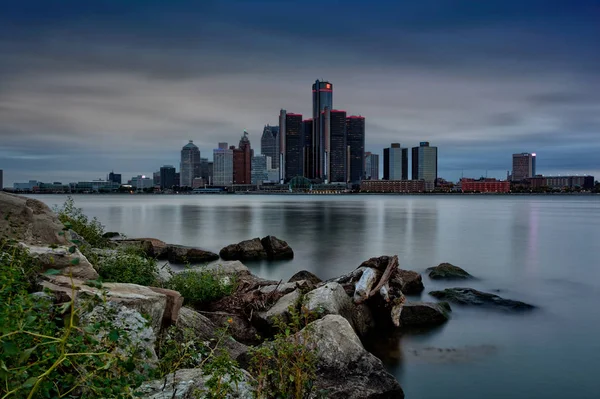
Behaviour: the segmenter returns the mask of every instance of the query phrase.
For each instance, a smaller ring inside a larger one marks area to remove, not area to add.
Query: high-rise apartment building
[[[324,115],[325,108],[333,109],[333,85],[329,82],[317,80],[312,86],[313,109],[312,142],[312,154],[311,164],[308,169],[310,177],[323,180],[326,178],[325,173],[326,164],[328,161],[325,156],[326,147],[329,138],[325,129],[329,128],[325,122],[321,120]]]
[[[513,154],[512,175],[512,181],[521,181],[527,178],[536,177],[536,153],[521,153],[519,154]]]
[[[193,187],[193,179],[196,177],[200,177],[201,173],[200,168],[200,152],[198,147],[194,144],[192,140],[189,140],[189,143],[184,146],[181,151],[180,176],[180,186],[189,187]]]
[[[426,190],[433,190],[437,177],[437,160],[438,154],[437,147],[430,146],[429,142],[421,142],[419,147],[412,147],[412,180],[424,180],[426,185]]]
[[[302,154],[303,141],[302,132],[302,114],[289,113],[282,109],[279,116],[280,122],[280,128],[279,132],[280,138],[280,181],[287,181],[294,177],[303,175]]]
[[[379,154],[373,154],[370,152],[365,152],[365,174],[364,176],[366,180],[379,180]]]
[[[383,160],[383,180],[408,180],[408,148],[402,148],[400,143],[392,143],[390,147],[384,149]]]
[[[346,121],[347,144],[349,148],[349,158],[348,162],[349,172],[349,181],[356,184],[360,182],[364,175],[365,157],[365,118],[361,116],[349,116]]]
[[[274,169],[279,167],[279,126],[275,126],[265,125],[261,139],[261,154],[265,155],[271,158],[272,164],[268,166]]]
[[[108,177],[107,181],[116,183],[121,184],[122,182],[122,178],[121,174],[116,174],[112,171],[111,171],[108,176]]]
[[[347,182],[347,161],[348,150],[346,125],[346,112],[339,110],[330,110],[326,107],[321,116],[321,119],[324,126],[322,127],[326,137],[329,137],[329,142],[325,146],[325,157],[326,163],[324,171],[324,175],[329,182],[339,182],[343,183]]]
[[[239,143],[238,149],[233,148],[233,184],[251,184],[251,166],[252,152],[250,142],[248,138],[248,133],[244,131]]]
[[[160,188],[164,190],[165,189],[172,189],[176,184],[176,172],[175,168],[171,165],[165,165],[160,168]]]
[[[233,183],[233,150],[227,147],[227,143],[219,143],[219,148],[213,150],[213,185],[218,186],[231,186]]]

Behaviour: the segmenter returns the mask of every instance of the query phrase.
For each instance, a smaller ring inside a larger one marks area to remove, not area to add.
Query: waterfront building
[[[333,109],[333,86],[330,82],[317,80],[312,86],[313,111],[312,116],[313,120],[312,129],[312,137],[311,141],[312,147],[312,155],[311,164],[308,169],[309,175],[313,178],[321,180],[325,180],[327,171],[326,169],[328,161],[326,158],[326,152],[329,139],[327,130],[329,125],[321,119],[325,116],[324,112],[326,108]]]
[[[379,154],[374,154],[370,152],[365,152],[365,179],[370,180],[379,180]]]
[[[426,186],[424,180],[363,180],[360,185],[360,192],[383,193],[421,193],[426,191]]]
[[[189,143],[184,146],[181,151],[180,176],[180,182],[179,186],[188,187],[192,187],[193,179],[201,176],[200,164],[200,149],[194,144],[192,140],[189,140]]]
[[[140,190],[149,189],[154,187],[153,179],[144,175],[137,175],[139,176],[134,176],[130,181],[130,185],[135,189]]]
[[[270,157],[263,154],[252,157],[251,184],[255,185],[257,184],[261,184],[265,181],[268,181],[269,179],[268,173],[269,167],[272,163]]]
[[[324,125],[323,130],[325,133],[325,137],[329,137],[329,143],[325,143],[325,158],[326,164],[324,168],[324,175],[326,183],[346,183],[348,180],[348,170],[347,172],[348,154],[346,112],[339,110],[330,110],[327,108],[323,112],[321,118]]]
[[[432,191],[434,189],[437,178],[437,160],[438,154],[437,147],[430,146],[430,142],[421,142],[419,147],[412,147],[412,180],[424,180],[428,191]]]
[[[122,175],[120,174],[115,174],[114,171],[111,171],[108,176],[107,181],[108,181],[120,184],[122,183]]]
[[[211,164],[211,162],[209,162],[207,158],[200,158],[200,177],[205,180],[205,184],[210,184],[210,180],[212,179],[212,172],[210,171],[209,164]]]
[[[408,180],[408,148],[402,148],[400,143],[392,143],[390,147],[384,149],[383,160],[383,180]],[[413,176],[413,180],[417,180]]]
[[[4,170],[0,169],[0,192],[3,188],[3,171]]]
[[[159,183],[162,190],[168,189],[172,189],[176,184],[175,178],[176,172],[175,168],[171,165],[165,165],[160,168],[159,174],[160,174]]]
[[[302,135],[302,114],[288,113],[285,109],[281,109],[279,118],[280,122],[280,128],[279,132],[280,138],[280,163],[280,182],[287,181],[296,176],[302,176],[303,172],[302,159],[302,146],[303,142]]]
[[[268,125],[264,126],[263,133],[261,139],[261,154],[270,157],[272,164],[267,166],[270,168],[279,168],[279,126],[272,126]]]
[[[82,181],[74,183],[69,183],[69,191],[75,193],[94,193],[111,192],[119,190],[120,184],[118,183],[101,180],[93,180],[91,181]],[[53,183],[56,185],[61,183]],[[43,188],[43,182],[42,185]]]
[[[160,187],[160,169],[159,171],[153,172],[153,183],[156,188],[156,186]]]
[[[512,171],[512,181],[519,182],[532,177],[536,176],[536,153],[521,153],[519,154],[513,154]]]
[[[251,145],[248,137],[248,133],[244,130],[243,134],[240,140],[238,148],[232,148],[233,152],[233,184],[251,184],[251,162],[252,154]]]
[[[581,176],[537,176],[526,179],[530,184],[531,188],[540,188],[544,187],[555,190],[571,189],[593,190],[595,182],[594,176],[583,175]]]
[[[510,182],[498,180],[494,178],[482,178],[478,179],[466,178],[461,178],[459,183],[461,191],[465,193],[473,192],[486,193],[508,193],[510,190]]]
[[[180,187],[181,183],[180,176],[180,172],[176,172],[175,175],[174,181],[174,185],[177,187]]]
[[[213,150],[213,186],[231,186],[233,183],[233,151],[231,148],[227,148],[227,143],[219,143],[219,148]]]
[[[313,120],[311,119],[302,120],[303,151],[303,176],[310,179],[314,179],[314,170],[310,167],[313,163],[312,141],[313,127]]]
[[[29,180],[28,182],[24,183],[19,183],[17,182],[13,183],[13,189],[16,191],[20,191],[29,192],[34,191],[35,188],[39,186],[40,182],[36,180]]]
[[[365,118],[361,116],[349,116],[346,121],[347,145],[349,148],[349,154],[348,165],[349,177],[348,181],[352,183],[358,183],[364,178],[365,158]]]

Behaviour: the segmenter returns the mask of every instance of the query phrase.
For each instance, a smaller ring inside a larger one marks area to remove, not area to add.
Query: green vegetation
[[[272,341],[266,343],[259,347],[252,350],[251,366],[250,371],[255,378],[256,397],[260,399],[273,398],[285,398],[302,399],[310,397],[313,393],[313,386],[316,375],[317,358],[316,343],[310,340],[310,330],[303,328],[317,318],[317,313],[309,311],[303,304],[289,307],[290,317],[290,323],[285,323],[282,319],[278,319],[275,323],[278,332]],[[299,305],[301,310],[296,310]]]
[[[132,245],[122,246],[114,250],[114,253],[110,253],[104,256],[100,256],[96,253],[88,249],[84,249],[84,254],[93,265],[103,282],[111,282],[128,283],[148,286],[157,285],[156,277],[158,272],[158,267],[155,259],[149,257],[138,247]]]
[[[34,278],[39,268],[25,250],[3,241],[0,246],[0,398],[63,398],[86,397],[119,398],[132,397],[133,390],[145,379],[146,363],[139,361],[145,357],[141,349],[130,342],[131,329],[117,328],[108,316],[82,328],[76,324],[81,314],[103,303],[100,298],[91,298],[76,308],[73,301],[58,305],[53,304],[50,296],[33,295],[34,287]]]
[[[188,269],[179,273],[174,274],[167,284],[167,288],[177,291],[184,297],[184,303],[194,305],[198,305],[219,299],[225,296],[230,295],[235,291],[236,285],[235,279],[230,276],[226,276],[214,271],[200,268],[198,269]]]
[[[60,221],[64,224],[67,229],[71,229],[80,236],[88,243],[92,246],[98,248],[103,248],[108,247],[109,240],[103,237],[104,232],[104,228],[97,218],[90,219],[83,213],[81,208],[76,208],[73,199],[70,195],[61,208],[55,208],[54,210],[58,215]]]

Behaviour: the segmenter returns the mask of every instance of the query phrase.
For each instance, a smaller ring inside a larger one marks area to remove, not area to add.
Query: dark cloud
[[[127,174],[149,174],[164,163],[178,164],[179,147],[192,138],[207,158],[218,141],[238,142],[242,129],[248,129],[253,146],[257,149],[263,124],[276,123],[279,108],[310,115],[310,84],[318,77],[334,82],[334,105],[351,113],[367,117],[367,150],[379,152],[394,141],[410,147],[425,139],[440,148],[440,174],[455,180],[465,169],[504,175],[513,152],[537,151],[539,170],[600,172],[596,154],[600,145],[599,51],[600,28],[596,21],[600,13],[597,1],[466,1],[432,0],[396,2],[328,1],[170,1],[146,0],[87,2],[66,0],[62,2],[11,0],[0,11],[0,163],[7,182],[35,178],[51,180],[82,179],[102,176],[111,168]]]

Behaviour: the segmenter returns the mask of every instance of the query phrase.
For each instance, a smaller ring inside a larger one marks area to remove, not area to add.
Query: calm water
[[[398,254],[402,267],[422,272],[426,268],[446,261],[461,266],[480,279],[468,286],[488,291],[499,290],[501,295],[540,306],[540,310],[522,316],[454,306],[451,320],[442,327],[392,338],[379,344],[376,352],[400,381],[409,399],[447,398],[599,398],[600,391],[600,197],[378,196],[75,196],[75,202],[89,215],[98,217],[109,231],[118,231],[130,236],[156,237],[168,242],[201,247],[216,252],[225,245],[250,238],[272,234],[288,241],[297,254],[293,261],[270,264],[266,262],[249,265],[255,273],[265,278],[286,279],[300,269],[310,270],[324,279],[347,273],[371,256]],[[425,289],[421,300],[434,300],[426,293],[433,289],[456,286],[452,283],[435,283],[424,276]],[[41,200],[51,205],[64,203],[65,196],[39,196]]]

